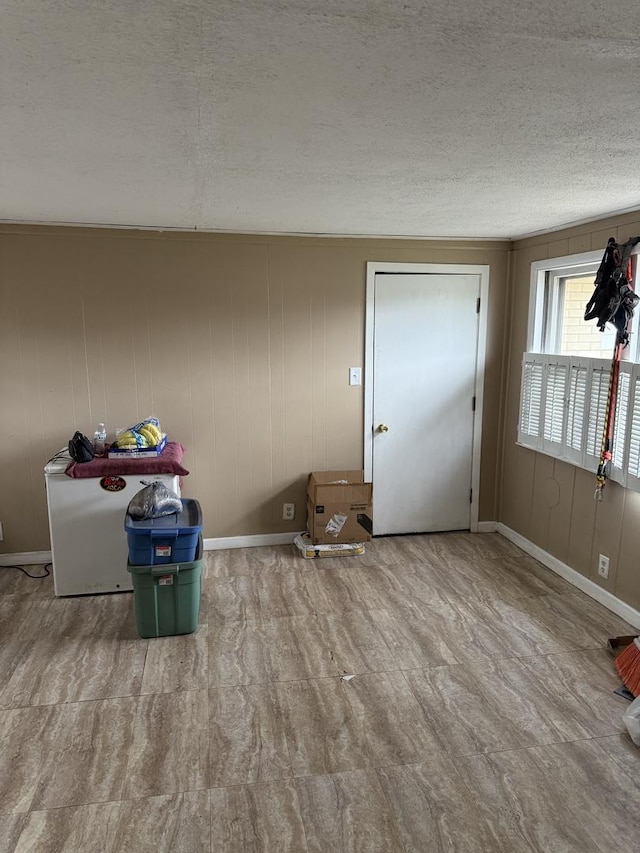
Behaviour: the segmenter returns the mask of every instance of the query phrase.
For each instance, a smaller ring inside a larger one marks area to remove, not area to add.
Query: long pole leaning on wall
[[[603,332],[608,322],[616,328],[616,336],[610,372],[599,463],[596,478],[595,500],[601,501],[607,479],[612,457],[614,430],[618,396],[618,384],[620,363],[624,349],[628,346],[634,309],[640,299],[633,289],[632,250],[640,241],[640,237],[629,238],[624,244],[619,245],[614,237],[610,237],[594,282],[594,292],[586,307],[584,321],[597,319],[598,328]]]

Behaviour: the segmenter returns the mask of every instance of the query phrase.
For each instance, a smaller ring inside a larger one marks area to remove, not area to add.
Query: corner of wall
[[[502,362],[501,366],[500,393],[500,402],[498,418],[498,438],[497,467],[495,484],[494,507],[494,513],[493,517],[500,521],[502,517],[503,479],[507,410],[507,403],[511,363],[510,355],[513,306],[513,293],[515,286],[515,252],[513,248],[507,251],[506,285],[503,318]]]

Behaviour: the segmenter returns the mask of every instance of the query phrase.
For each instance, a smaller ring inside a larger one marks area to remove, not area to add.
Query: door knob
[[[390,427],[386,424],[383,423],[379,425],[378,430],[379,432],[384,433],[388,432]]]

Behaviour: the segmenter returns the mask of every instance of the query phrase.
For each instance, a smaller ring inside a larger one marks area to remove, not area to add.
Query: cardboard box
[[[348,544],[333,543],[324,545],[320,544],[314,545],[308,532],[295,536],[294,543],[299,550],[302,556],[306,559],[314,559],[326,557],[336,557],[355,556],[363,554],[365,550],[365,546],[363,542],[358,543]]]
[[[371,540],[372,534],[372,483],[364,483],[363,470],[339,470],[324,472],[314,472],[310,474],[307,491],[308,529],[313,544],[341,544],[360,543]]]

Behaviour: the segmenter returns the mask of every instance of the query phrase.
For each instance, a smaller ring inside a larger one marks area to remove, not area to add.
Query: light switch
[[[349,384],[352,386],[357,386],[361,385],[361,367],[351,367],[349,373]]]

